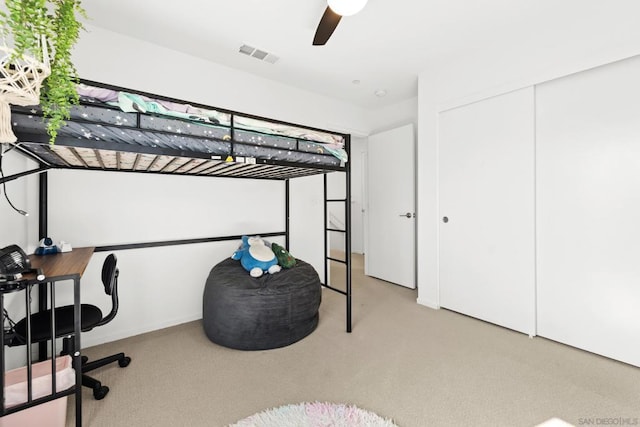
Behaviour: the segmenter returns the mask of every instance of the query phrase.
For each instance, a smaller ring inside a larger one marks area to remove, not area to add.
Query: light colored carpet
[[[599,418],[640,418],[640,369],[540,338],[531,339],[525,335],[445,310],[433,310],[416,304],[417,292],[362,275],[362,257],[355,255],[353,272],[354,286],[353,334],[345,333],[344,296],[324,289],[318,329],[309,336],[287,348],[250,352],[228,349],[212,343],[205,336],[200,322],[194,322],[86,349],[89,358],[124,351],[134,359],[128,368],[110,367],[97,371],[96,376],[112,389],[103,401],[94,401],[88,388],[83,391],[84,425],[94,427],[131,426],[202,426],[213,427],[226,426],[263,410],[293,403],[318,401],[351,404],[393,420],[398,426],[534,426],[555,416],[575,425]],[[68,426],[74,425],[73,398],[69,398]]]

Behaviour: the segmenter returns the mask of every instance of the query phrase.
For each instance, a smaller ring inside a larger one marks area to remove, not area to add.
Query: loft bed
[[[83,81],[78,87],[80,105],[72,107],[70,120],[59,130],[55,145],[49,145],[41,110],[37,107],[12,107],[12,124],[19,141],[19,150],[50,168],[73,168],[238,177],[285,179],[337,170],[346,171],[348,160],[346,148],[348,136],[203,106],[91,82]]]
[[[285,231],[257,233],[264,237],[285,236],[285,248],[289,249],[289,179],[324,173],[324,287],[344,295],[346,300],[346,331],[352,331],[351,316],[350,170],[349,154],[350,135],[323,130],[207,106],[82,79],[77,87],[80,101],[79,105],[72,107],[70,120],[59,130],[54,146],[50,142],[39,106],[28,107],[12,106],[12,127],[19,141],[13,144],[15,149],[38,163],[38,168],[2,178],[0,183],[35,173],[40,173],[40,238],[47,236],[47,169],[61,169],[102,170],[199,176],[280,180],[285,182]],[[239,240],[242,236],[217,236],[195,239],[134,243],[96,247],[96,251],[106,251],[230,240]],[[345,199],[328,199],[326,173],[345,172]],[[328,228],[328,207],[330,203],[343,204],[345,211],[345,230]],[[328,235],[330,231],[345,234],[345,260],[329,256]],[[330,261],[346,264],[345,289],[330,286],[328,266]]]

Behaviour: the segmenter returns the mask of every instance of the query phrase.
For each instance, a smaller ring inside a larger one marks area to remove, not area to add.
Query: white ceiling
[[[640,0],[370,0],[364,10],[356,15],[343,18],[326,46],[311,46],[315,30],[326,5],[325,0],[168,0],[85,0],[83,4],[89,17],[89,24],[148,41],[277,81],[346,101],[368,109],[383,107],[417,96],[417,76],[420,71],[454,61],[466,55],[476,55],[485,50],[524,54],[529,49],[550,49],[559,44],[598,43],[615,33],[618,38],[627,30],[632,35],[640,23]],[[274,65],[238,53],[239,46],[244,43],[281,57]],[[386,89],[387,96],[380,98],[373,95],[376,89]]]

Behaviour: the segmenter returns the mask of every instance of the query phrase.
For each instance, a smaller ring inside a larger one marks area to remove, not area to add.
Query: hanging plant
[[[87,17],[80,0],[5,0],[6,12],[0,12],[0,22],[2,34],[6,41],[12,41],[11,57],[3,63],[3,76],[10,70],[15,70],[18,64],[24,69],[24,61],[30,62],[34,57],[42,62],[50,73],[45,79],[39,92],[39,99],[44,116],[47,120],[47,131],[50,137],[50,143],[54,143],[59,129],[70,116],[70,106],[78,104],[79,100],[76,88],[79,78],[71,57],[72,49],[79,37],[80,30],[84,28],[77,17]],[[29,66],[24,73],[29,74]]]

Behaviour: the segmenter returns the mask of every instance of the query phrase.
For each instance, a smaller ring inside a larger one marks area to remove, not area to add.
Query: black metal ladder
[[[324,184],[324,266],[325,287],[346,296],[346,329],[349,334],[352,330],[352,298],[351,253],[351,190],[350,165],[348,162],[345,173],[345,198],[328,198],[328,189],[327,174],[323,174]],[[329,277],[329,262],[336,262],[345,264],[345,290],[336,288],[331,285]],[[329,249],[329,233],[335,232],[344,234],[344,247],[345,259],[340,259],[330,256]],[[330,227],[329,218],[329,203],[338,203],[344,206],[345,220],[344,229],[339,229]]]

